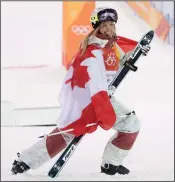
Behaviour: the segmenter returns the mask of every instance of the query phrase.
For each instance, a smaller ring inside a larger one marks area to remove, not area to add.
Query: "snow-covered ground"
[[[173,165],[174,161],[173,156],[174,151],[173,144],[173,136],[172,134],[173,130],[171,125],[167,125],[169,130],[165,131],[161,128],[164,127],[165,129],[165,124],[160,123],[160,126],[155,127],[155,123],[157,123],[160,118],[150,118],[154,115],[151,112],[149,116],[142,118],[143,126],[138,138],[132,150],[129,155],[124,162],[124,165],[128,167],[131,171],[130,175],[122,176],[118,175],[112,176],[107,176],[103,174],[100,174],[100,167],[102,154],[106,143],[110,137],[113,133],[113,131],[104,131],[100,129],[96,132],[90,135],[85,136],[68,162],[58,177],[52,179],[47,176],[48,172],[50,168],[53,164],[57,157],[56,157],[46,164],[40,168],[35,171],[30,171],[27,173],[20,175],[14,176],[10,174],[11,165],[16,157],[16,153],[21,151],[23,149],[27,148],[38,140],[40,140],[36,138],[43,133],[48,133],[53,127],[44,127],[22,128],[2,128],[1,138],[1,160],[1,180],[33,181],[35,180],[40,181],[57,180],[55,181],[71,180],[90,180],[103,181],[114,180],[118,181],[122,180],[127,181],[134,180],[132,181],[143,180],[155,180],[159,181],[164,180],[174,180],[174,172]],[[144,122],[153,123],[149,128]]]
[[[38,136],[42,134],[48,133],[53,127],[14,127],[1,127],[1,180],[34,181],[34,180],[41,181],[55,180],[59,181],[68,180],[70,181],[75,180],[118,181],[127,181],[148,180],[161,181],[165,180],[174,181],[174,47],[165,44],[155,36],[152,44],[152,49],[147,57],[143,57],[137,62],[138,71],[134,73],[130,73],[122,83],[115,94],[115,97],[130,108],[135,110],[142,124],[141,130],[137,140],[133,148],[124,162],[124,165],[128,167],[131,171],[130,175],[122,176],[118,175],[112,176],[107,176],[100,173],[100,166],[102,154],[106,143],[115,131],[106,131],[99,129],[94,133],[86,136],[82,141],[74,154],[58,177],[54,179],[49,179],[47,175],[49,169],[57,157],[50,162],[35,171],[31,171],[23,175],[13,176],[10,173],[11,165],[16,157],[16,153],[28,147],[38,140]],[[29,69],[20,69],[2,70],[1,86],[2,86],[1,100],[11,101],[15,103],[15,107],[31,107],[54,106],[58,105],[57,99],[64,71],[60,72],[60,68],[49,65],[41,68]],[[119,15],[119,21],[117,25],[118,34],[137,40],[146,32],[151,28],[138,18],[136,18],[123,2],[111,2],[113,7],[115,6]],[[2,63],[4,63],[6,58],[12,59],[5,48],[8,48],[2,44],[2,50],[3,58]],[[52,13],[58,11],[54,6],[59,2],[48,6],[55,9]],[[44,15],[44,5],[39,7]],[[43,123],[54,124],[49,121],[41,121]],[[29,110],[29,116],[33,114],[33,110]],[[45,58],[44,66],[49,64]],[[98,0],[97,5],[103,3]],[[104,6],[109,2],[103,2]],[[27,7],[33,9],[33,5]],[[38,113],[38,118],[42,118]],[[5,22],[4,18],[1,22]],[[41,66],[41,62],[37,64]],[[4,123],[7,121],[0,121]]]

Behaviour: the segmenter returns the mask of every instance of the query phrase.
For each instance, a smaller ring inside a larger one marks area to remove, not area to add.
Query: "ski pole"
[[[69,132],[75,130],[72,128],[67,130],[56,132],[57,133],[48,134],[47,136],[47,134],[39,136],[38,138],[47,138],[47,137],[56,135]],[[86,127],[88,127],[96,125],[98,123],[89,123],[91,124],[87,124]]]

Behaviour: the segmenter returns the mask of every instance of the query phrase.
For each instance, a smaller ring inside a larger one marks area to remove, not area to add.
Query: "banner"
[[[62,41],[63,47],[62,45],[63,61],[63,65],[68,69],[70,63],[77,52],[81,41],[85,38],[86,35],[92,31],[92,28],[90,22],[90,16],[91,12],[95,9],[95,1],[89,1],[91,2],[85,1],[76,2],[74,1],[63,1],[63,24],[59,26],[63,26],[62,33]]]
[[[165,18],[156,8],[152,7],[151,3],[148,1],[127,1],[128,4],[137,14],[139,16],[147,23],[148,23],[158,36],[163,40],[165,40],[168,34],[170,27],[169,23],[168,22]]]

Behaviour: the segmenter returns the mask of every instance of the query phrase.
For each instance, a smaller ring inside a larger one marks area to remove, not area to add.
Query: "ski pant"
[[[111,100],[113,107],[117,116],[117,120],[113,127],[113,128],[116,132],[111,138],[106,145],[103,155],[102,160],[102,165],[103,167],[105,163],[110,164],[112,164],[116,166],[121,165],[124,159],[128,154],[132,147],[136,139],[140,129],[140,122],[137,117],[134,111],[132,111],[128,109],[122,104],[118,101],[117,102],[113,96]]]
[[[102,162],[102,167],[105,163],[109,163],[115,165],[120,165],[128,154],[134,143],[138,134],[140,127],[140,123],[136,116],[134,112],[131,111],[126,108],[113,97],[112,96],[111,101],[117,116],[117,120],[113,127],[114,130],[116,130],[116,134],[110,139],[105,148],[103,155]],[[70,143],[74,136],[75,135],[73,135],[69,133],[65,133],[57,135],[49,136],[46,139],[44,138],[40,140],[29,148],[21,152],[19,159],[20,160],[26,163],[31,169],[35,169],[39,167],[43,164],[48,161],[55,156],[60,152]],[[51,133],[59,132],[59,128],[55,128]]]

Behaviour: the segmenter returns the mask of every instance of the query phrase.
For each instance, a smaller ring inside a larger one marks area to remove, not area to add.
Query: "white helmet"
[[[93,28],[95,29],[99,26],[101,22],[110,21],[114,21],[116,23],[118,19],[118,15],[115,9],[104,7],[100,7],[102,8],[98,8],[96,9],[91,13],[90,20],[91,23]]]

